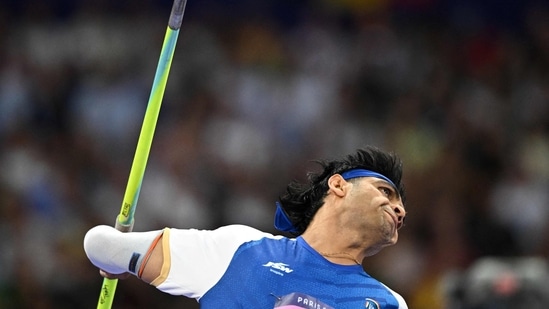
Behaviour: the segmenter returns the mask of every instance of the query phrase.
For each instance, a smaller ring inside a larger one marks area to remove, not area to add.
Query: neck
[[[340,216],[332,211],[330,207],[321,207],[317,212],[307,228],[301,236],[312,248],[331,262],[338,264],[349,265],[357,264],[361,265],[364,258],[369,255],[372,244],[359,233],[349,228],[349,226],[337,220]]]
[[[326,252],[319,252],[321,255],[331,262],[338,264],[345,265],[362,265],[362,264],[353,254],[346,252],[336,252],[332,253]]]
[[[341,238],[321,237],[317,234],[308,230],[300,236],[317,252],[328,260],[333,263],[344,265],[362,265],[362,261],[365,256],[360,246],[350,244],[342,243]]]

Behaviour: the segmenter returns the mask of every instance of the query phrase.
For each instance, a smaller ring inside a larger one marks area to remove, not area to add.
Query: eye
[[[383,194],[387,197],[389,198],[393,196],[394,195],[394,191],[391,189],[387,187],[380,187],[379,189],[382,193]]]

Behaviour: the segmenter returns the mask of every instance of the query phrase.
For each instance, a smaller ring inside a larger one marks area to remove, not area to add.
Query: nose
[[[392,207],[397,217],[398,222],[397,223],[397,229],[400,229],[404,224],[405,217],[406,215],[406,211],[402,205],[398,204]]]

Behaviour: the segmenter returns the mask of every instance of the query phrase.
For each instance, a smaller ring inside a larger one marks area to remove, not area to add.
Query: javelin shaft
[[[138,141],[121,209],[117,219],[117,225],[121,226],[120,230],[127,231],[132,226],[137,203],[146,166],[154,134],[164,92],[172,60],[178,34],[178,30],[167,29],[161,54],[151,92]]]
[[[130,232],[133,228],[134,216],[139,195],[150,151],[158,117],[167,81],[184,12],[186,0],[174,0],[170,17],[163,43],[157,68],[144,118],[128,180],[120,212],[117,217],[115,225],[116,229],[125,232]],[[111,309],[118,280],[104,278],[97,307],[99,309]]]

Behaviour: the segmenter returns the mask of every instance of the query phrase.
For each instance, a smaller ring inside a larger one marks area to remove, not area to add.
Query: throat
[[[341,259],[350,261],[357,265],[362,265],[362,263],[358,261],[358,259],[351,254],[347,252],[337,252],[333,253],[319,252],[322,256],[330,260],[333,259]]]

